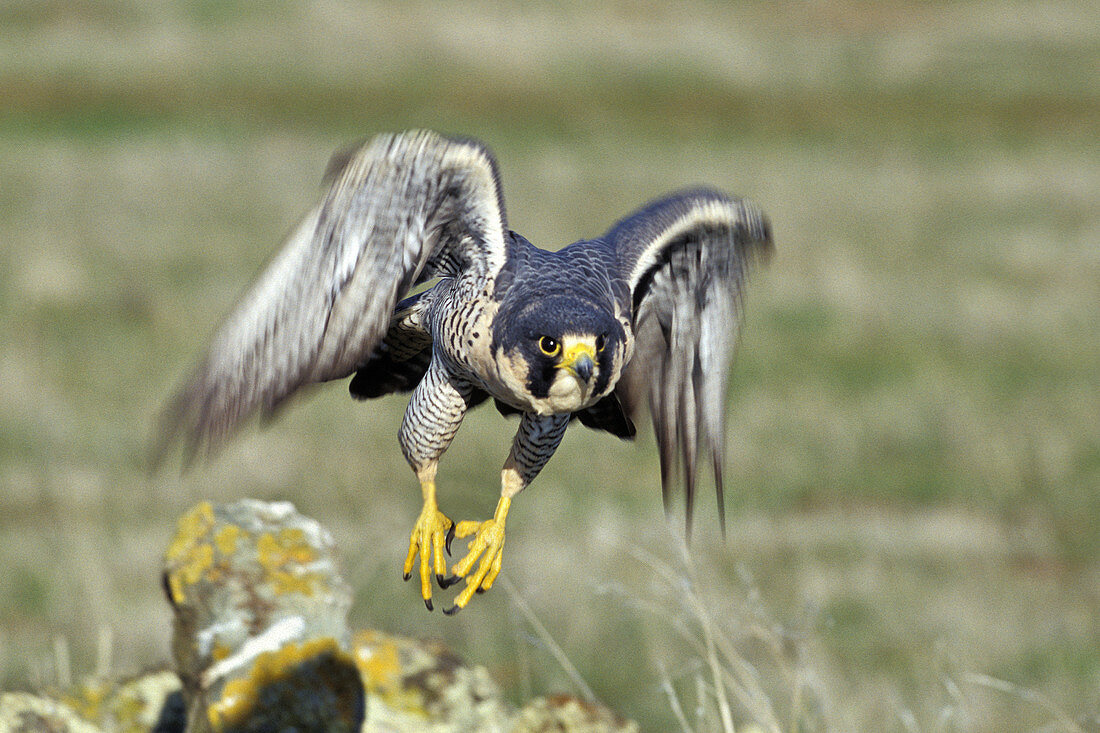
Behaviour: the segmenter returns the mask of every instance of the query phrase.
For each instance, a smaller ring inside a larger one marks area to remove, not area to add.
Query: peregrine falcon
[[[768,220],[754,203],[705,188],[677,192],[647,204],[595,239],[579,241],[556,251],[541,250],[507,226],[497,162],[484,144],[425,131],[380,135],[334,157],[325,176],[326,192],[217,332],[207,354],[166,413],[165,443],[181,436],[188,457],[209,452],[253,412],[268,414],[304,385],[350,377],[351,395],[361,399],[412,391],[397,438],[420,484],[423,506],[412,532],[403,570],[408,581],[419,557],[420,594],[431,611],[433,574],[440,587],[466,580],[449,614],[467,606],[474,593],[491,588],[501,569],[506,520],[512,499],[531,483],[557,448],[571,420],[625,439],[635,436],[634,416],[647,401],[659,450],[665,510],[681,469],[689,533],[700,450],[713,467],[720,522],[724,528],[722,489],[726,379],[737,333],[743,284],[748,266],[772,250]],[[436,487],[437,467],[468,410],[491,398],[502,415],[519,415],[519,427],[502,470],[499,502],[491,520],[454,522],[439,509]],[[448,570],[445,556],[454,538],[471,538],[466,555]]]

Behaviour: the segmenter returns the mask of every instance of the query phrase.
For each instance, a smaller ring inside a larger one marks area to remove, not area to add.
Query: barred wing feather
[[[478,143],[417,131],[395,135],[380,135],[359,148],[339,155],[326,175],[329,185],[322,200],[292,233],[283,248],[215,334],[207,354],[167,411],[159,454],[176,438],[183,438],[188,459],[200,451],[210,451],[256,410],[269,413],[305,384],[346,377],[367,359],[385,335],[395,304],[414,284],[439,276],[452,276],[468,268],[499,270],[505,258],[505,213],[496,163],[490,152]]]
[[[769,253],[772,247],[768,220],[753,203],[706,189],[684,191],[653,202],[613,226],[603,238],[616,251],[618,274],[624,278],[632,298],[635,350],[617,389],[627,414],[632,416],[647,402],[659,449],[666,512],[669,508],[678,465],[682,469],[685,494],[686,531],[690,537],[700,452],[713,468],[720,520],[724,532],[723,468],[726,385],[739,327],[741,295],[750,262]]]

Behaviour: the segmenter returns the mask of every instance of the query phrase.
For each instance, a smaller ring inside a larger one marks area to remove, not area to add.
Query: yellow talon
[[[425,604],[429,611],[433,609],[431,597],[431,577],[433,570],[441,586],[445,585],[446,565],[443,552],[455,530],[455,524],[439,510],[436,502],[434,481],[422,481],[422,489],[424,500],[423,507],[411,533],[409,550],[404,564],[403,573],[404,579],[408,580],[411,576],[416,555],[420,554],[420,571],[421,591]]]
[[[462,538],[475,535],[469,546],[467,555],[452,568],[452,573],[458,577],[466,577],[466,586],[456,599],[454,608],[448,609],[444,613],[452,614],[465,607],[476,592],[490,589],[500,572],[502,563],[502,554],[505,538],[505,520],[510,504],[510,498],[502,497],[499,502],[493,519],[482,522],[470,521],[459,522],[455,529],[455,537]],[[477,567],[473,574],[469,574],[476,563]]]

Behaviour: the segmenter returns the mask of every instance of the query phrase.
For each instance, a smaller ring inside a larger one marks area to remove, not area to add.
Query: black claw
[[[403,573],[403,579],[404,581],[408,581],[411,577],[411,573]]]
[[[441,589],[445,589],[459,582],[462,578],[455,575],[446,576],[436,575],[437,583]]]
[[[452,616],[458,613],[462,608],[456,605],[448,609],[444,609],[443,612],[445,615]]]
[[[429,598],[425,598],[424,602],[428,611],[430,612],[434,610],[434,607],[431,599]]]
[[[479,587],[475,589],[475,593],[480,594],[484,593],[486,589],[483,587],[479,586]]]
[[[445,539],[445,549],[448,556],[451,556],[451,544],[454,538],[456,525],[454,522],[452,522]]]

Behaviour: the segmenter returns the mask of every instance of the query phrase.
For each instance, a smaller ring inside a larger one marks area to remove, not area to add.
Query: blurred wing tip
[[[187,428],[192,421],[188,416],[190,412],[187,391],[181,391],[160,413],[156,421],[154,437],[148,456],[149,474],[157,473],[163,470],[178,452],[180,453],[180,472],[185,473],[196,464],[203,442],[198,430]]]
[[[717,194],[721,198],[713,201],[712,207],[704,207],[704,211],[708,208],[713,212],[709,215],[700,214],[700,223],[706,223],[706,219],[714,219],[729,226],[736,240],[754,256],[768,258],[774,248],[771,222],[761,207],[748,198],[732,197],[721,194]]]
[[[181,472],[186,472],[196,464],[213,458],[242,420],[242,416],[229,411],[216,409],[211,398],[203,370],[192,376],[164,408],[157,419],[155,439],[150,453],[150,465],[153,470],[162,470],[178,451],[181,458]]]
[[[464,206],[492,206],[496,210],[488,217],[498,219],[492,224],[501,231],[492,233],[499,246],[503,246],[502,235],[508,230],[499,167],[493,152],[483,141],[470,137],[444,134],[430,129],[412,129],[401,132],[385,132],[341,148],[330,158],[323,181],[334,189],[361,187],[372,175],[389,175],[395,168],[415,171],[434,178],[434,185],[448,179],[453,187],[457,179],[469,199],[463,202]]]
[[[700,472],[697,465],[690,464],[687,459],[677,455],[677,451],[671,451],[669,457],[665,458],[662,450],[661,478],[662,503],[666,520],[672,523],[675,518],[677,501],[674,497],[677,486],[682,486],[683,498],[683,527],[686,540],[689,545],[695,524],[695,502],[700,482]],[[713,470],[718,526],[722,541],[726,542],[727,532],[727,522],[725,500],[723,463],[721,453],[716,451],[712,457],[711,466]]]
[[[747,235],[744,239],[749,248],[749,252],[752,257],[765,263],[773,257],[775,248],[772,232],[772,226],[770,220],[764,212],[754,204],[748,202],[749,206],[746,210],[746,214],[743,226]]]
[[[322,176],[322,186],[326,186],[332,183],[346,168],[359,151],[369,144],[371,138],[361,137],[340,147],[330,156]]]
[[[362,160],[373,162],[380,158],[401,159],[407,155],[418,156],[430,151],[440,154],[457,154],[460,159],[473,159],[491,169],[496,176],[497,163],[491,149],[483,142],[473,137],[444,134],[430,129],[410,129],[402,132],[387,132],[359,139],[336,150],[328,162],[323,180],[329,182],[341,174],[353,161]]]
[[[771,221],[760,206],[748,198],[730,195],[711,187],[699,187],[688,189],[672,196],[688,200],[693,204],[681,221],[686,228],[693,226],[704,226],[711,223],[730,227],[737,240],[755,256],[768,258],[774,248]]]

